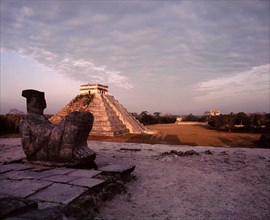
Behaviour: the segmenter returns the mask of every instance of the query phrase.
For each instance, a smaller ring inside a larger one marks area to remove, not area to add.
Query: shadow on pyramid
[[[94,117],[94,122],[93,127],[90,133],[91,135],[100,136],[117,136],[132,133],[137,134],[141,134],[145,132],[146,128],[133,116],[112,96],[108,94],[108,86],[103,85],[99,84],[86,84],[80,86],[80,95],[76,96],[73,100],[57,113],[50,118],[49,120],[53,123],[57,124],[66,116],[70,113],[76,111],[82,112],[83,111],[87,111],[92,113]]]

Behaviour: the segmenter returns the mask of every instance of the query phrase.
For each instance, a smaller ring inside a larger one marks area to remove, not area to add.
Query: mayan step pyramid
[[[66,116],[70,113],[76,111],[87,111],[92,113],[94,117],[94,123],[90,135],[103,136],[117,136],[130,133],[140,134],[145,132],[146,128],[133,116],[112,96],[108,94],[108,86],[103,85],[99,84],[86,84],[80,86],[80,95],[77,96],[67,104],[64,108],[54,115],[49,119],[53,123],[58,123]]]

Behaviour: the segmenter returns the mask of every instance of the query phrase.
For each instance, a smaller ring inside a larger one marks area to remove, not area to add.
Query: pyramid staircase
[[[145,133],[146,128],[135,119],[114,97],[107,94],[81,94],[76,97],[68,104],[61,110],[49,119],[53,123],[58,123],[66,116],[70,113],[74,111],[87,111],[92,113],[94,117],[94,121],[92,131],[91,129],[90,135],[101,136],[117,136],[130,133]]]
[[[107,102],[117,115],[127,128],[129,129],[130,133],[145,133],[143,132],[147,129],[141,123],[124,108],[114,97],[109,95],[105,95],[104,97]]]

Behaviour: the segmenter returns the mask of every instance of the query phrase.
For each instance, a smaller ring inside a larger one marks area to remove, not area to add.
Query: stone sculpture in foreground
[[[73,112],[68,115],[57,125],[50,123],[43,115],[43,111],[46,107],[46,102],[44,92],[29,89],[22,92],[22,96],[27,99],[27,115],[23,115],[20,125],[21,139],[24,152],[28,161],[39,161],[55,163],[63,163],[68,166],[91,163],[95,160],[96,155],[87,145],[87,138],[92,128],[94,119],[92,114],[89,112]]]

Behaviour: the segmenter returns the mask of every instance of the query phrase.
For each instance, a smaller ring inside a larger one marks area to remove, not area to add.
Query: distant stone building
[[[182,117],[181,116],[177,116],[176,119],[175,125],[176,124],[183,122],[182,121]]]
[[[204,116],[217,116],[221,114],[222,113],[218,110],[212,110],[210,111],[206,111],[204,114]]]
[[[117,136],[130,133],[144,133],[147,129],[119,103],[113,96],[109,95],[108,90],[108,86],[99,84],[86,84],[80,86],[80,95],[77,96],[68,104],[61,110],[49,119],[53,123],[58,123],[67,115],[72,112],[77,111],[87,111],[91,112],[94,116],[94,123],[90,135],[103,136]]]

